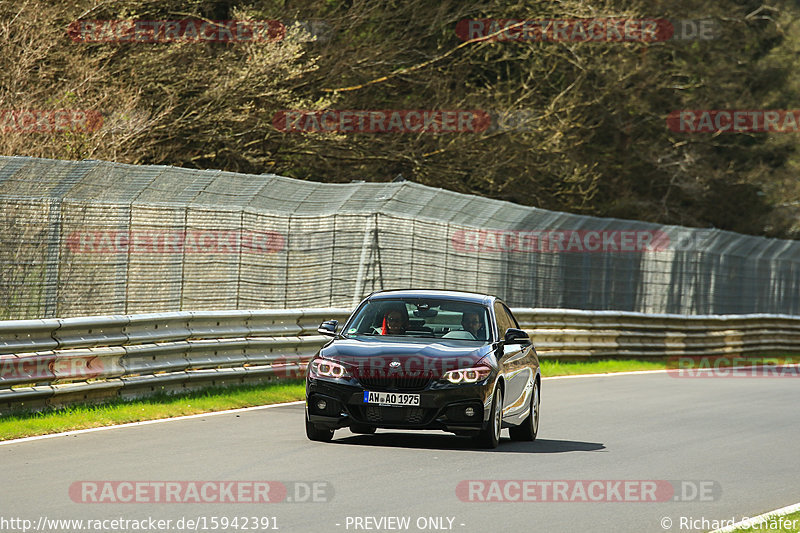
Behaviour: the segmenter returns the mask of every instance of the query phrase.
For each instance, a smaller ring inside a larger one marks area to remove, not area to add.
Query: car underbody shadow
[[[333,444],[405,448],[441,450],[456,450],[509,453],[554,453],[598,451],[605,450],[605,445],[601,443],[564,440],[538,439],[533,442],[513,441],[501,435],[500,445],[495,449],[482,449],[470,438],[444,433],[433,433],[392,430],[380,430],[372,435],[358,435],[342,432],[340,437],[338,433],[334,435]]]
[[[513,451],[537,453],[557,453],[587,451],[600,451],[606,449],[605,445],[601,443],[578,441],[545,439],[537,438],[535,442],[506,441],[502,441],[501,444],[506,446],[508,451]]]

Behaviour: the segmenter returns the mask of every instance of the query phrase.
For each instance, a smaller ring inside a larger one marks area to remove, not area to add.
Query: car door
[[[507,345],[503,344],[503,350],[500,362],[506,385],[504,399],[504,416],[512,417],[525,411],[527,407],[528,382],[532,379],[529,369],[526,364],[528,354],[531,347],[517,344]],[[517,323],[508,309],[502,302],[496,301],[494,305],[494,311],[499,332],[499,338],[503,341],[505,333],[508,328],[519,328]]]

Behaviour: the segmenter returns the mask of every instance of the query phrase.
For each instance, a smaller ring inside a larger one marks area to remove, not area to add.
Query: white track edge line
[[[668,369],[660,369],[658,370],[650,370],[634,371],[616,372],[585,374],[572,375],[556,376],[544,377],[541,379],[546,380],[573,379],[577,378],[606,377],[630,375],[657,374],[662,373],[666,373],[674,370]]]
[[[745,519],[732,525],[719,529],[715,530],[709,533],[732,533],[735,529],[743,527],[750,527],[768,522],[772,518],[776,518],[790,514],[796,511],[800,511],[800,502],[759,515],[755,517]]]

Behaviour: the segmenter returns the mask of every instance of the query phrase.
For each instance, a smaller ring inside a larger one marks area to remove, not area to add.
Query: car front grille
[[[381,422],[386,423],[402,423],[417,424],[422,423],[425,419],[425,409],[417,407],[387,407],[375,405],[369,405],[365,407],[364,416],[370,422],[377,423]]]
[[[412,376],[399,375],[368,376],[361,376],[357,378],[366,390],[371,390],[411,391],[417,391],[425,389],[431,381],[430,375]]]

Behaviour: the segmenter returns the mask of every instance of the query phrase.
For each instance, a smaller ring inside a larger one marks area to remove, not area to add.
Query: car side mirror
[[[318,328],[318,333],[319,333],[325,336],[332,337],[336,337],[336,331],[338,327],[338,321],[336,320],[323,321]]]
[[[520,329],[514,328],[508,328],[505,333],[504,340],[506,344],[515,344],[528,345],[532,344],[531,340],[526,332]]]

